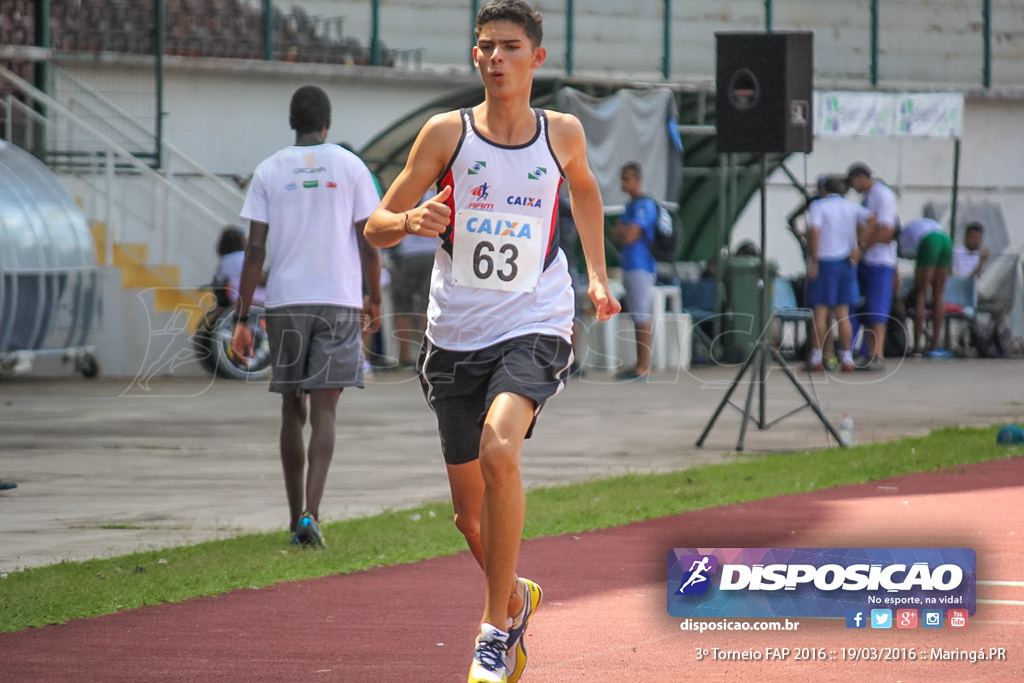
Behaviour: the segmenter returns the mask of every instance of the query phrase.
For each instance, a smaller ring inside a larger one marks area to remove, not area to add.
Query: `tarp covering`
[[[558,108],[579,118],[586,133],[590,164],[600,184],[603,200],[606,206],[626,204],[628,197],[620,188],[619,178],[622,165],[631,161],[639,162],[643,170],[643,184],[645,192],[659,200],[678,201],[682,172],[682,147],[678,133],[678,116],[674,93],[666,88],[645,90],[621,89],[609,97],[597,98],[566,86],[558,93]]]

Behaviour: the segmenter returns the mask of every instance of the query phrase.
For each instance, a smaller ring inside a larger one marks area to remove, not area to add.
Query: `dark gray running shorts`
[[[478,458],[483,422],[495,396],[505,392],[522,395],[535,403],[534,420],[526,436],[531,436],[536,419],[546,400],[564,388],[572,358],[572,346],[568,341],[556,336],[534,334],[514,338],[482,349],[470,351],[451,351],[439,348],[428,341],[424,342],[417,365],[421,384],[426,400],[436,414],[444,461],[450,465],[462,464]]]
[[[284,393],[326,388],[364,387],[361,310],[352,308],[332,305],[301,305],[267,309],[266,318],[273,370],[269,391]]]

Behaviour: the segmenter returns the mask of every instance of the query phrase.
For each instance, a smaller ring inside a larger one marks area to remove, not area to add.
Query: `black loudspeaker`
[[[808,31],[766,32],[717,32],[716,112],[717,152],[783,153],[812,151],[813,133],[812,119],[813,33]]]

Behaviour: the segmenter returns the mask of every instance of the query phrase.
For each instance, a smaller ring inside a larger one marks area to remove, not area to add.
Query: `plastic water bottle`
[[[853,434],[854,424],[853,419],[848,413],[844,413],[841,418],[839,431],[840,441],[843,446],[849,447],[853,445]]]

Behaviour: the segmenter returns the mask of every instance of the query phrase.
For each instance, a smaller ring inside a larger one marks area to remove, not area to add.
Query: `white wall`
[[[317,84],[327,90],[332,102],[331,141],[349,143],[358,148],[400,118],[443,93],[479,82],[467,69],[461,74],[437,76],[425,74],[391,73],[386,69],[329,65],[272,63],[257,61],[166,58],[164,96],[164,137],[214,173],[247,178],[262,159],[295,140],[288,124],[288,106],[293,91],[305,84]],[[139,121],[149,126],[155,118],[153,66],[150,59],[129,59],[117,64],[61,60],[61,66],[128,110]]]

